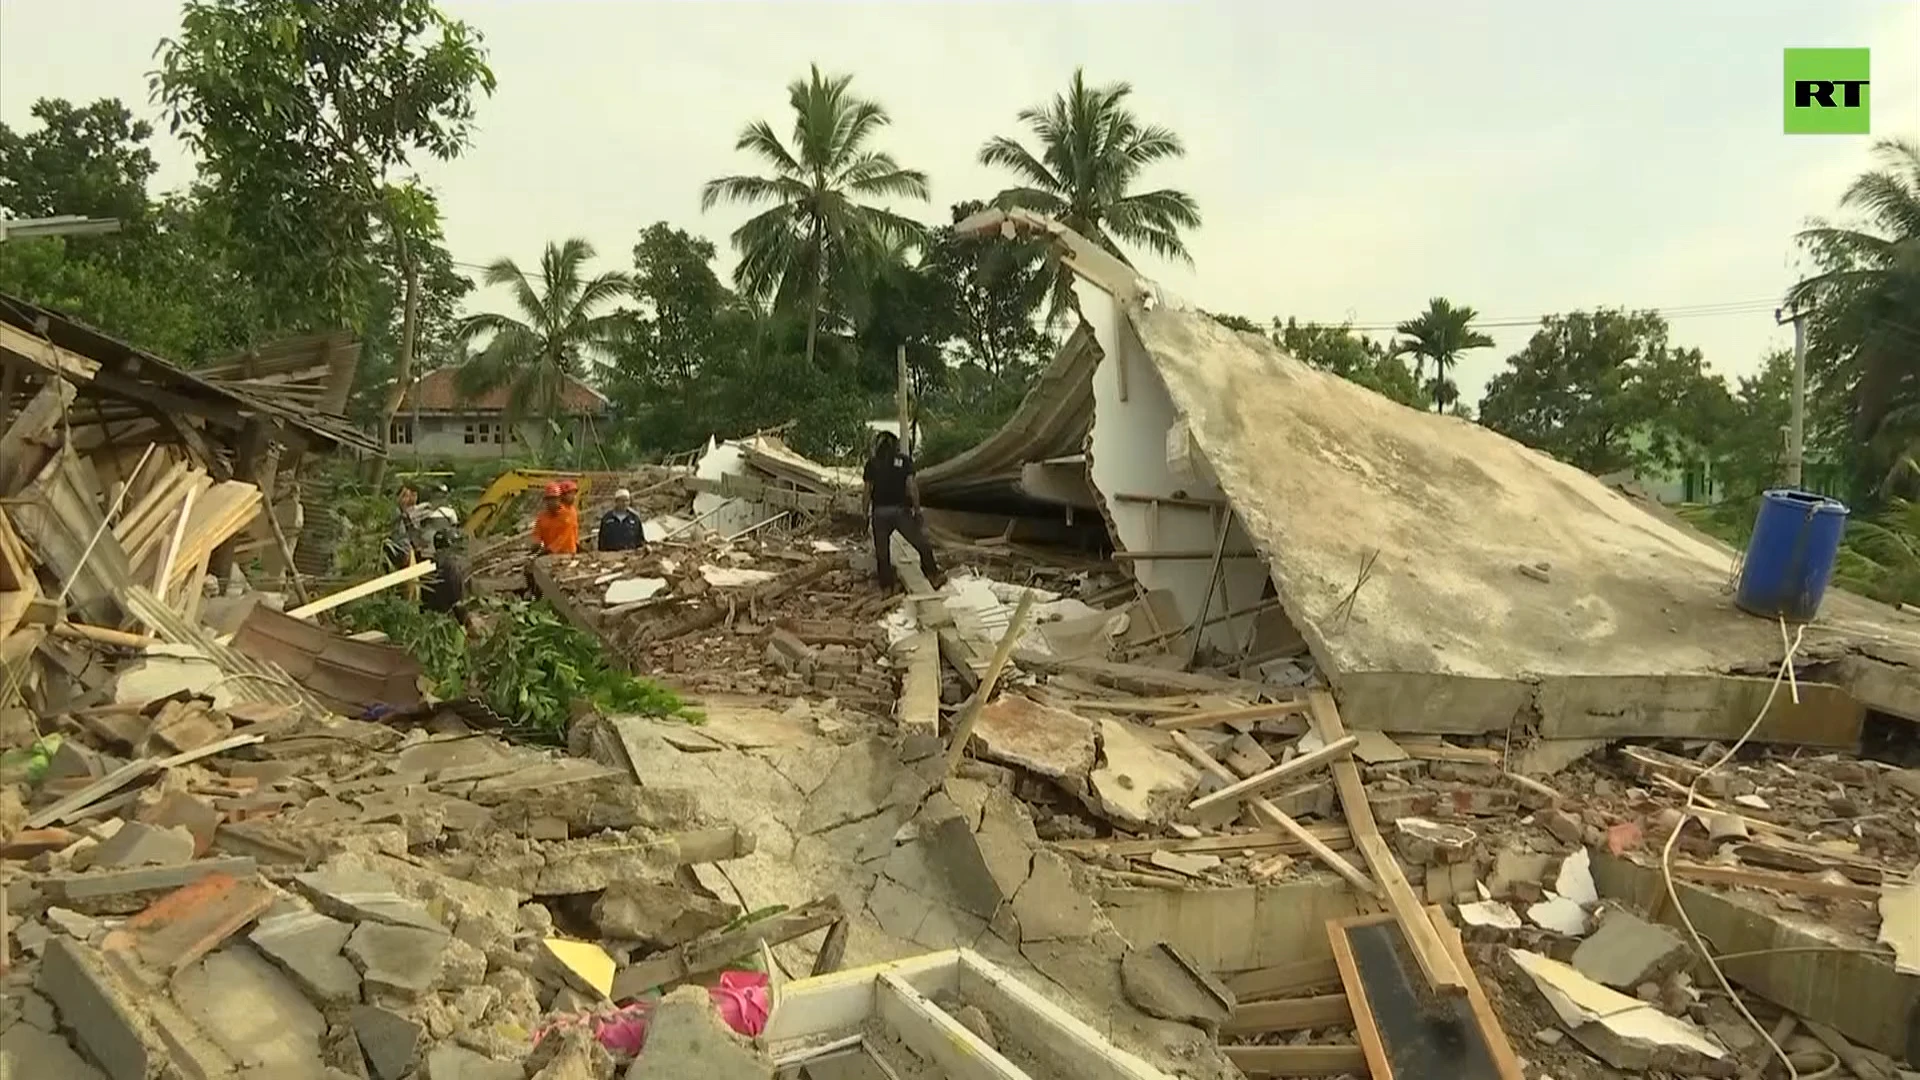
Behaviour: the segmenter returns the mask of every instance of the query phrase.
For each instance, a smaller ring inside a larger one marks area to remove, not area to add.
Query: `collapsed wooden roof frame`
[[[75,401],[85,401],[103,421],[145,416],[219,471],[222,467],[208,440],[245,454],[260,428],[271,430],[273,439],[297,451],[331,452],[343,448],[376,455],[384,453],[380,441],[352,427],[344,418],[328,415],[275,393],[190,372],[162,358],[129,345],[63,315],[7,294],[0,295],[0,416],[8,412],[16,390],[30,390],[19,378],[63,377],[75,385]],[[213,370],[245,376],[249,366],[244,359]],[[323,339],[306,339],[316,346],[314,356],[325,356],[318,346],[346,336],[330,334]],[[346,337],[347,348],[359,345]]]

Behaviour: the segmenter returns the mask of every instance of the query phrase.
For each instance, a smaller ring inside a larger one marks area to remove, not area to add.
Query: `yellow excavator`
[[[572,480],[578,484],[578,501],[584,505],[593,483],[617,484],[625,474],[614,472],[596,472],[529,469],[513,469],[499,475],[484,489],[466,519],[463,530],[471,537],[487,536],[504,522],[513,520],[512,510],[518,497],[530,488],[544,488],[547,484],[564,480]]]

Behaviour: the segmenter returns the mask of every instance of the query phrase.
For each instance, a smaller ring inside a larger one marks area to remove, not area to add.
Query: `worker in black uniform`
[[[464,604],[464,593],[467,575],[464,563],[453,550],[454,534],[451,529],[435,532],[433,539],[435,568],[427,578],[427,585],[422,597],[422,607],[426,610],[449,614],[464,626],[467,625],[467,613]]]
[[[399,570],[413,564],[418,556],[424,554],[416,510],[418,498],[417,488],[410,484],[403,484],[396,495],[396,512],[388,534],[383,543],[383,552],[389,570]]]
[[[902,448],[896,435],[883,431],[876,439],[873,452],[863,468],[863,498],[869,514],[879,584],[883,591],[889,591],[895,586],[896,574],[891,557],[890,542],[895,531],[903,536],[918,554],[921,571],[935,588],[944,584],[924,524],[912,459]]]

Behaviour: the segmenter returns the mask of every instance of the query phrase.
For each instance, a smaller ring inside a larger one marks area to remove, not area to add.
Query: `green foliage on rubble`
[[[609,664],[600,641],[566,623],[547,603],[513,600],[483,604],[475,621],[482,631],[471,637],[453,617],[419,608],[392,591],[349,604],[339,612],[340,621],[353,632],[378,630],[420,662],[436,698],[476,696],[507,721],[511,732],[532,740],[564,744],[576,700],[610,713],[671,717],[697,722],[702,717],[670,690],[654,682],[630,676]]]
[[[390,590],[346,605],[339,613],[339,618],[353,633],[378,630],[386,635],[390,643],[413,656],[421,665],[430,682],[430,690],[436,698],[448,699],[466,696],[468,680],[468,637],[459,623],[447,614],[422,610],[396,591]]]
[[[598,639],[568,624],[548,603],[509,600],[486,616],[491,625],[469,652],[470,669],[477,673],[478,694],[489,706],[532,736],[564,742],[575,701],[587,701],[605,712],[696,719],[701,717],[668,688],[621,672],[610,664]]]

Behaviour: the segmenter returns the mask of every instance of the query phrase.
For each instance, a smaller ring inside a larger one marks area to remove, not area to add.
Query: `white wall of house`
[[[428,414],[415,417],[397,416],[390,434],[393,455],[433,459],[483,460],[523,455],[539,449],[548,434],[545,425],[538,421],[525,421],[510,426],[497,414]],[[574,421],[576,438],[588,430],[585,421]]]
[[[1182,620],[1190,624],[1205,605],[1210,616],[1251,607],[1260,601],[1269,576],[1264,562],[1256,558],[1230,559],[1222,564],[1223,586],[1207,601],[1212,558],[1219,539],[1219,515],[1227,511],[1162,504],[1157,511],[1149,502],[1117,498],[1121,495],[1169,497],[1179,493],[1196,500],[1226,499],[1197,448],[1189,445],[1184,454],[1170,454],[1169,435],[1180,420],[1169,393],[1117,302],[1107,292],[1083,280],[1075,284],[1082,310],[1104,355],[1093,375],[1094,413],[1087,453],[1088,473],[1104,500],[1117,548],[1132,551],[1205,551],[1206,557],[1175,560],[1142,560],[1131,563],[1134,576],[1145,588],[1169,590]],[[1209,627],[1206,643],[1228,654],[1239,654],[1251,631],[1251,616],[1242,616]],[[1236,519],[1229,529],[1227,552],[1251,552],[1253,541]],[[1121,395],[1123,364],[1126,394]]]

